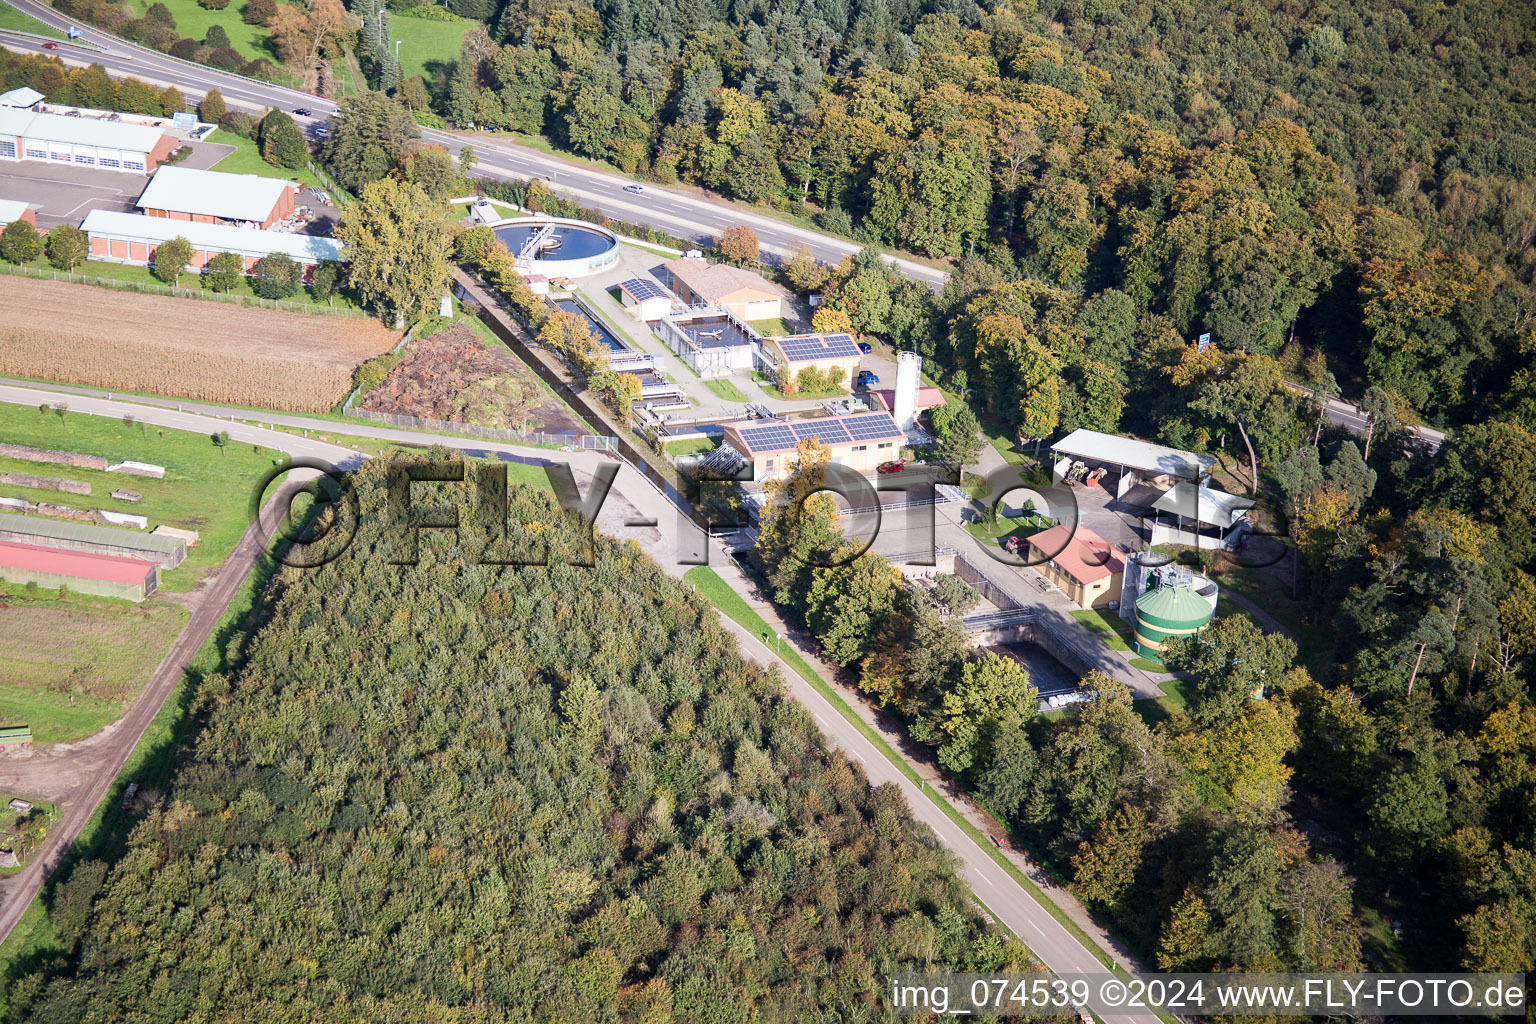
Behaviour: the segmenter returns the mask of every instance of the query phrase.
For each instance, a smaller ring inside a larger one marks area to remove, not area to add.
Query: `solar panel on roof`
[[[740,434],[750,447],[759,451],[795,448],[797,441],[794,431],[784,424],[770,426],[742,428]]]
[[[839,420],[816,420],[792,424],[794,432],[801,440],[813,436],[824,444],[847,443],[852,439]]]
[[[821,335],[802,335],[786,336],[775,339],[789,361],[798,361],[855,356],[860,354],[850,335],[843,333]]]
[[[881,413],[852,417],[845,421],[848,431],[855,439],[866,440],[897,436],[902,433],[888,414]]]
[[[620,287],[638,301],[656,298],[666,298],[665,293],[650,282],[639,279],[631,279],[622,283]]]

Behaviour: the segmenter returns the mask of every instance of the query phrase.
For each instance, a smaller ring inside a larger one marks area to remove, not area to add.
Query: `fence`
[[[481,437],[486,439],[518,444],[562,446],[595,451],[617,451],[616,438],[606,436],[570,433],[522,432],[465,423],[358,409],[354,407],[344,410],[347,416],[366,420],[397,428],[423,430],[462,436]]]
[[[351,307],[336,307],[213,292],[201,289],[185,289],[140,282],[132,282],[0,263],[0,273],[84,284],[116,290],[229,303],[260,308],[323,315],[356,318],[371,318],[372,314]]]
[[[1025,607],[1022,603],[1014,598],[982,570],[968,559],[964,553],[960,552],[956,556],[954,566],[955,574],[977,589],[983,597],[1000,610],[1005,612],[1018,611]]]

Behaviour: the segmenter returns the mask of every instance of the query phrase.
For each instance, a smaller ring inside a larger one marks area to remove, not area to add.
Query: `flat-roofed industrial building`
[[[159,565],[149,560],[0,540],[0,578],[10,583],[24,585],[32,583],[49,588],[65,587],[76,592],[141,602],[154,593],[158,582]]]
[[[122,557],[148,559],[165,568],[174,568],[184,561],[186,554],[186,541],[177,537],[154,534],[144,534],[129,530],[65,520],[47,519],[7,513],[0,515],[0,542],[37,545]]]
[[[135,204],[143,215],[185,221],[264,229],[269,228],[295,211],[297,183],[288,180],[248,174],[236,174],[171,166],[158,169]]]
[[[176,137],[153,126],[93,117],[76,117],[47,113],[16,107],[0,107],[0,160],[44,162],[143,174],[153,173],[159,164],[179,148],[180,142]]]
[[[248,274],[260,259],[275,253],[285,253],[301,266],[306,280],[312,276],[313,268],[322,262],[342,259],[342,243],[332,238],[207,223],[185,221],[95,209],[87,215],[81,227],[90,237],[91,259],[137,265],[151,265],[161,243],[176,237],[185,237],[193,248],[191,269],[200,271],[216,254],[229,252],[242,256]]]

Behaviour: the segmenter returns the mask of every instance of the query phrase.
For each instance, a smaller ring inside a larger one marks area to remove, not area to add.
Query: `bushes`
[[[193,258],[194,251],[188,239],[178,236],[160,244],[155,252],[152,270],[155,277],[164,282],[174,286],[179,284],[179,277]]]
[[[309,155],[308,145],[296,123],[289,115],[281,111],[272,110],[262,119],[258,136],[263,159],[271,165],[296,170],[304,167],[308,161]]]
[[[455,258],[459,263],[478,267],[485,260],[496,240],[493,230],[487,225],[479,225],[463,231],[454,239]]]
[[[392,352],[369,359],[355,369],[353,376],[354,388],[360,396],[380,385],[399,362],[399,356]]]
[[[60,225],[49,232],[46,242],[46,250],[49,263],[57,269],[70,272],[86,261],[89,253],[89,238],[80,228],[70,225]]]
[[[219,89],[210,89],[197,109],[199,117],[204,122],[221,125],[228,110]]]
[[[239,73],[247,77],[267,81],[272,80],[277,67],[269,60],[263,57],[249,62],[241,66]]]
[[[8,224],[0,234],[0,257],[11,263],[17,264],[24,263],[37,259],[43,249],[43,240],[31,223],[19,219]]]
[[[267,27],[278,9],[277,0],[246,0],[242,12],[242,21],[248,25]]]
[[[274,253],[260,259],[254,266],[251,281],[253,290],[262,298],[277,300],[290,298],[298,291],[302,274],[301,266],[285,253]]]
[[[205,9],[216,11],[223,10],[229,6],[231,0],[197,0],[198,4]]]
[[[422,5],[393,11],[398,15],[426,20],[453,23],[462,22],[466,20],[446,9],[430,3]]]
[[[214,50],[206,57],[206,64],[224,71],[235,71],[243,64],[243,57],[238,51],[231,47],[225,46]]]
[[[225,114],[218,122],[221,129],[237,136],[248,139],[253,138],[256,130],[256,123],[250,114],[240,111],[232,111]]]
[[[232,46],[232,42],[223,25],[215,24],[208,28],[204,38],[204,44],[211,49],[216,49]]]
[[[168,51],[170,55],[182,60],[193,61],[202,45],[195,39],[184,37],[173,42]]]
[[[204,274],[208,288],[220,293],[232,291],[238,284],[244,273],[244,258],[236,254],[227,252],[217,254],[210,260],[205,269]]]

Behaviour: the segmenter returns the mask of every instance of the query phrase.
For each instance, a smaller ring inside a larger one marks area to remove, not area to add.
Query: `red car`
[[[905,460],[890,461],[880,464],[877,468],[877,472],[881,474],[889,474],[898,473],[904,470],[907,464]]]
[[[43,44],[42,48],[49,50],[55,50],[59,49],[58,44],[52,42],[48,42]]]

